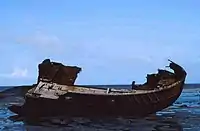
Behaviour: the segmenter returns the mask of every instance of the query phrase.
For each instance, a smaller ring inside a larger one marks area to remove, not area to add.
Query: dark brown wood
[[[59,84],[68,85],[74,85],[74,83],[76,79],[78,74],[81,70],[81,68],[76,66],[66,66],[60,63],[54,62],[52,62],[48,59],[47,59],[42,62],[42,63],[38,65],[39,73],[38,78],[38,82],[41,81],[54,82]]]
[[[180,95],[182,91],[186,76],[186,72],[182,67],[178,65],[173,62],[171,62],[169,67],[175,71],[171,72],[163,70],[159,70],[158,73],[153,75],[153,78],[149,79],[148,82],[141,85],[136,86],[136,89],[130,89],[130,91],[116,90],[109,89],[85,87],[74,86],[68,87],[63,87],[61,86],[58,90],[55,85],[52,89],[45,90],[48,91],[61,91],[57,93],[61,93],[58,97],[53,95],[51,99],[51,92],[49,95],[41,97],[42,95],[46,95],[41,91],[33,92],[37,90],[37,86],[36,86],[26,94],[26,101],[23,106],[18,106],[14,105],[8,108],[12,111],[20,115],[25,116],[56,116],[60,115],[73,116],[126,116],[139,117],[148,115],[156,112],[168,107],[174,103]],[[92,93],[86,90],[93,90],[95,93]],[[86,91],[82,92],[78,90],[79,88]],[[65,92],[64,89],[69,89]],[[42,89],[46,89],[43,86]],[[101,93],[105,91],[107,93]],[[59,81],[60,83],[64,84]],[[62,77],[62,71],[61,74]],[[36,93],[39,92],[39,94]]]

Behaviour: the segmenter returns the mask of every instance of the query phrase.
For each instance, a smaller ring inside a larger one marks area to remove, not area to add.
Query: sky
[[[0,3],[0,51],[1,53],[0,58],[1,62],[0,75],[0,85],[24,85],[36,83],[38,72],[38,66],[44,59],[49,58],[53,61],[60,62],[66,65],[74,65],[82,67],[82,71],[78,76],[76,84],[130,84],[134,80],[138,83],[143,83],[146,79],[146,74],[157,72],[157,68],[163,68],[169,63],[166,59],[170,59],[184,67],[187,72],[186,83],[200,83],[200,77],[200,0],[169,0],[165,1],[157,0],[91,0],[29,0],[7,0]]]

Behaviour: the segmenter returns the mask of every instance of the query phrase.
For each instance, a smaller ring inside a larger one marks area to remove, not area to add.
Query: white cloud
[[[12,72],[10,73],[8,73],[0,74],[0,77],[9,78],[27,78],[28,76],[28,69],[24,68],[14,68]]]
[[[61,49],[62,44],[61,40],[58,37],[58,36],[51,34],[45,33],[41,31],[36,31],[36,32],[29,34],[26,35],[22,37],[17,38],[17,43],[22,44],[33,47],[34,48],[37,50],[43,51],[44,52],[48,51],[53,52],[59,51],[60,52],[62,48]]]
[[[15,68],[11,74],[12,77],[17,77],[18,78],[23,77],[27,77],[28,71],[25,67],[25,69]]]

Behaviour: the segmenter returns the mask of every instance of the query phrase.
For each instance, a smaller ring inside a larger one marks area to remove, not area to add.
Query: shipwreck
[[[25,95],[25,101],[23,105],[11,105],[9,108],[11,111],[21,116],[31,116],[35,117],[48,116],[130,116],[137,117],[146,116],[166,108],[174,103],[180,95],[182,91],[186,76],[186,71],[182,67],[175,63],[169,60],[170,62],[169,66],[172,70],[171,71],[160,69],[159,68],[157,73],[147,75],[147,80],[144,84],[136,85],[133,81],[132,88],[128,89],[107,88],[103,88],[86,86],[80,86],[74,84],[77,77],[81,70],[81,68],[76,66],[66,66],[60,63],[52,62],[49,59],[45,59],[39,66],[39,73],[37,82]]]

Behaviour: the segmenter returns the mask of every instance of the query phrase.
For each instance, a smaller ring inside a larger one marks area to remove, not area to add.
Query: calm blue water
[[[118,131],[200,131],[200,85],[186,85],[179,99],[175,102],[173,106],[151,115],[145,118],[138,119],[124,118],[109,118],[105,119],[85,118],[54,118],[42,119],[38,122],[17,120],[10,117],[15,115],[6,108],[10,105],[8,104],[19,103],[23,103],[24,100],[22,96],[25,90],[21,88],[2,87],[0,89],[1,93],[0,94],[0,130],[5,131],[65,131],[63,130],[72,131],[113,131],[117,130]],[[11,90],[4,91],[9,88]],[[124,86],[125,87],[129,88],[128,86]],[[121,85],[117,87],[122,87]]]

